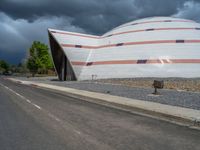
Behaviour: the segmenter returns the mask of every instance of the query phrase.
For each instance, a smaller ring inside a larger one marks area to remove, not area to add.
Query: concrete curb
[[[81,90],[64,87],[47,84],[32,82],[28,81],[24,81],[12,78],[7,78],[10,80],[19,83],[36,87],[45,88],[52,90],[55,90],[69,94],[69,96],[75,97],[81,99],[92,102],[105,105],[116,108],[121,109],[135,113],[137,112],[141,114],[141,113],[151,117],[157,118],[175,123],[179,124],[196,128],[200,128],[200,111],[192,109],[174,106],[167,105],[158,103],[139,100],[116,96],[100,93],[92,92]]]

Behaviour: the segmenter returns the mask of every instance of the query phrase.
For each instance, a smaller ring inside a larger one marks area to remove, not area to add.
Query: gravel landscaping
[[[200,92],[200,78],[136,78],[134,79],[115,79],[97,80],[97,81],[102,83],[106,83],[117,84],[130,87],[148,87],[146,88],[152,87],[152,84],[154,80],[163,80],[164,82],[164,88],[167,89],[183,90],[187,91]]]
[[[156,102],[169,105],[178,106],[200,110],[200,79],[187,79],[179,78],[157,79],[160,80],[164,80],[165,85],[165,89],[158,90],[160,94],[161,95],[154,95],[152,94],[154,90],[152,87],[153,80],[156,78],[150,78],[128,79],[112,79],[106,80],[84,81],[68,81],[62,82],[58,81],[56,77],[48,77],[32,78],[18,77],[18,79],[39,82],[73,88],[78,89],[104,93],[114,95],[125,97],[142,100]]]

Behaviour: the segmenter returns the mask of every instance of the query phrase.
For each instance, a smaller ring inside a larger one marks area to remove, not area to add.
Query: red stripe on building
[[[84,35],[72,33],[61,32],[55,31],[53,33],[68,35],[78,36],[79,37],[83,37],[97,39],[101,39],[110,37],[124,34],[135,33],[140,32],[144,32],[149,29],[142,29],[140,30],[133,30],[122,32],[112,34],[107,36],[97,37],[88,35]],[[165,31],[174,30],[195,30],[198,28],[153,28],[155,29],[151,31],[163,31],[167,30]]]
[[[50,31],[53,33],[68,35],[70,35],[82,37],[97,39],[100,39],[109,37],[111,36],[106,36],[102,37],[100,36],[86,35],[75,33],[62,32],[58,31]],[[154,29],[154,31],[159,30],[193,30],[193,29],[195,30],[196,28],[157,28],[159,29]],[[138,32],[143,32],[147,30],[148,29],[145,29],[141,30],[135,30],[123,32],[119,32],[119,33],[112,34],[112,36],[124,34]],[[136,25],[140,24],[155,23],[168,22],[168,20],[163,20],[165,21],[151,21],[145,22],[135,23]],[[169,22],[193,22],[195,21],[185,20],[169,20]],[[127,26],[132,26],[130,25],[132,24],[128,25]],[[125,27],[125,26],[121,26],[124,27]],[[121,28],[120,26],[119,28]],[[118,29],[117,27],[116,29]]]
[[[153,31],[162,31],[177,30],[196,30],[196,28],[153,28],[152,32]],[[134,30],[122,32],[112,34],[112,36],[114,36],[119,35],[132,33],[143,32],[147,31],[149,29],[143,29],[141,30]],[[108,36],[100,37],[103,38],[112,37],[109,35]]]
[[[200,63],[200,59],[173,59],[172,58],[171,63]]]
[[[200,43],[200,40],[185,40],[185,43]]]
[[[75,45],[69,44],[61,44],[62,47],[75,47]]]
[[[162,20],[158,21],[152,21],[140,22],[136,23],[138,22],[134,23],[131,23],[133,24],[125,25],[120,27],[114,28],[117,29],[128,26],[135,25],[147,24],[152,23],[160,23],[167,22],[165,23],[178,22],[187,22],[196,23],[194,21],[190,20]]]
[[[93,65],[104,65],[117,64],[136,64],[137,62],[137,60],[117,60],[115,61],[103,61],[93,62]]]
[[[158,40],[156,41],[146,41],[132,42],[122,43],[124,44],[120,46],[138,45],[154,44],[168,44],[177,43],[178,45],[177,40]],[[116,47],[118,43],[114,44],[113,44],[98,46],[91,46],[81,45],[80,47],[76,47],[76,45],[68,44],[61,44],[61,46],[66,47],[80,48],[91,49],[98,49],[110,47]],[[184,43],[200,43],[200,40],[183,40]]]
[[[136,23],[137,25],[142,24],[154,23],[158,23],[161,22],[159,23],[164,22],[195,22],[191,20],[162,20],[160,21],[152,21],[140,22]]]
[[[88,63],[86,62],[74,61],[71,62],[73,65],[84,66]]]
[[[66,35],[70,35],[75,36],[84,37],[91,38],[98,39],[101,37],[89,35],[84,35],[76,33],[60,32],[61,31],[50,31],[53,33]]]
[[[189,64],[193,63],[194,64],[198,64],[200,63],[200,59],[152,59],[148,60],[118,60],[108,61],[104,61],[88,62],[92,64],[89,66],[96,65],[114,65],[121,64],[119,65],[128,64]],[[72,65],[79,66],[87,66],[87,62],[75,61],[71,61]],[[138,61],[144,61],[144,63],[138,63]]]

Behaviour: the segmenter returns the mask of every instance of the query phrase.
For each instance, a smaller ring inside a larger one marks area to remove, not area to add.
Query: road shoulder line
[[[36,87],[47,88],[47,89],[56,90],[62,92],[64,92],[77,97],[80,99],[84,99],[85,100],[88,98],[91,102],[94,101],[98,101],[98,103],[106,103],[110,105],[114,105],[114,107],[120,108],[132,111],[136,111],[142,113],[153,116],[158,117],[161,119],[173,122],[179,123],[182,125],[190,126],[195,127],[200,127],[200,111],[192,109],[174,106],[157,103],[153,102],[145,101],[134,99],[117,96],[100,93],[81,90],[71,88],[52,85],[48,84],[32,82],[33,81],[24,81],[13,78],[7,78],[10,80],[19,83]]]

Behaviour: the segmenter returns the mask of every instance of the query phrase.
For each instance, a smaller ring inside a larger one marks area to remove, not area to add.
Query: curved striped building
[[[57,30],[52,29],[48,29],[51,51],[54,64],[60,80],[86,80],[110,78],[124,78],[147,77],[200,77],[200,24],[190,20],[181,19],[169,17],[154,17],[152,18],[146,18],[127,23],[115,28],[101,36],[97,36]]]

